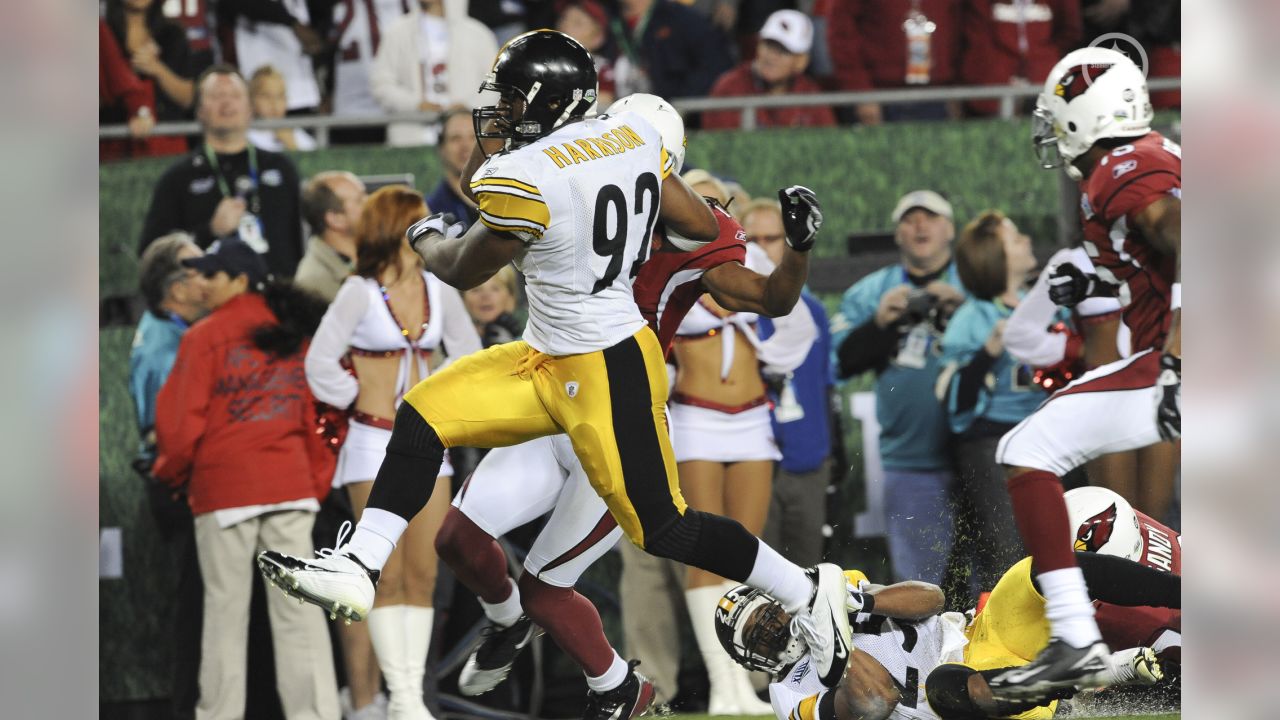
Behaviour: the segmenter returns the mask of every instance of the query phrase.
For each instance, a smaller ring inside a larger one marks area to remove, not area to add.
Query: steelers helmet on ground
[[[1111,490],[1099,487],[1086,486],[1074,489],[1065,493],[1070,523],[1074,530],[1073,550],[1086,551],[1122,557],[1139,562],[1143,553],[1143,540],[1137,516],[1132,507],[1123,497]]]
[[[1064,167],[1068,175],[1079,181],[1083,173],[1071,163],[1101,139],[1139,137],[1150,132],[1153,115],[1145,77],[1136,64],[1120,51],[1100,47],[1086,47],[1067,54],[1051,71],[1039,96],[1033,116],[1033,143],[1043,168]]]
[[[679,174],[682,168],[686,145],[686,137],[683,119],[671,104],[659,96],[643,93],[635,93],[615,101],[605,113],[611,115],[629,111],[637,113],[659,132],[664,147],[673,160],[673,172]]]
[[[761,590],[741,585],[726,592],[719,602],[715,612],[715,628],[718,640],[726,652],[740,665],[749,669],[776,675],[784,671],[803,656],[805,647],[802,641],[790,631],[790,620],[780,604]]]
[[[500,104],[481,107],[472,111],[477,138],[505,139],[504,150],[520,146],[549,133],[572,120],[580,119],[595,102],[597,91],[597,74],[592,56],[580,43],[562,32],[543,29],[526,32],[512,39],[499,52],[490,71],[479,90],[497,92]],[[488,120],[496,120],[495,128],[485,129]],[[523,106],[523,112],[514,117],[517,105]]]

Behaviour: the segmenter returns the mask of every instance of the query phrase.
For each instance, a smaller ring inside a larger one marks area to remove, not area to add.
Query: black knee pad
[[[954,664],[943,664],[934,669],[926,678],[926,692],[929,705],[943,720],[984,720],[987,716],[978,709],[970,697],[968,687],[968,680],[976,671],[966,666]]]
[[[437,433],[407,401],[399,407],[383,462],[379,469],[369,496],[367,507],[385,510],[396,514],[410,522],[430,499],[443,460],[445,449]]]
[[[759,543],[739,522],[718,515],[687,509],[685,513],[652,537],[646,538],[645,549],[652,555],[671,559],[740,582],[748,577],[754,564]]]

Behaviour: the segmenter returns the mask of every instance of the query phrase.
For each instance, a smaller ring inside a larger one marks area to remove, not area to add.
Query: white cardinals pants
[[[1156,411],[1163,392],[1155,385],[1159,372],[1159,353],[1149,349],[1129,357],[1097,368],[1083,375],[1050,397],[1032,414],[1003,436],[997,448],[996,458],[1001,464],[1051,472],[1060,477],[1089,460],[1102,455],[1144,447],[1161,441],[1156,421]]]
[[[584,571],[613,547],[622,534],[607,507],[591,486],[566,434],[539,438],[519,445],[492,449],[485,457],[451,503],[484,531],[496,538],[551,511],[552,515],[536,539],[524,563],[525,570],[549,585],[572,588]]]

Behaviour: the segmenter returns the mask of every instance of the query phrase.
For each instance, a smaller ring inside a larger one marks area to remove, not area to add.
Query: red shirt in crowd
[[[756,110],[756,127],[822,127],[836,125],[836,118],[830,106],[810,106],[806,107],[762,108]],[[753,72],[751,62],[745,62],[717,78],[710,95],[714,97],[752,96],[766,94],[766,88]],[[741,127],[741,110],[736,110],[704,112],[702,120],[702,129],[736,129]],[[793,78],[786,92],[790,94],[816,93],[823,91],[816,81],[803,74]]]
[[[276,359],[254,346],[250,335],[256,327],[277,322],[262,296],[248,291],[225,303],[186,332],[182,339],[172,372],[157,396],[156,413],[158,456],[153,471],[157,478],[176,486],[186,483],[192,512],[200,514],[223,509],[325,497],[332,477],[333,457],[315,431],[315,403],[306,381],[304,367],[305,348],[286,358]]]
[[[815,15],[826,18],[828,46],[840,89],[849,91],[876,88],[904,87],[907,68],[907,46],[904,22],[913,8],[912,0],[820,0],[815,6]],[[919,0],[919,9],[936,27],[930,38],[930,62],[929,86],[957,84],[963,4],[952,0]]]
[[[992,85],[1007,84],[1014,78],[1022,78],[1039,88],[1050,71],[1060,58],[1079,44],[1083,30],[1079,0],[1051,0],[1025,3],[994,0],[970,0],[964,21],[964,47],[961,73],[963,84],[976,85]],[[981,101],[969,103],[970,110],[979,114],[989,115],[998,112],[999,101]]]

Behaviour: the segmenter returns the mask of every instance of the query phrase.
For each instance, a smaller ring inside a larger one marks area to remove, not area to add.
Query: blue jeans
[[[885,499],[888,547],[895,581],[920,580],[940,585],[953,541],[953,511],[950,501],[950,491],[953,478],[950,470],[931,471],[885,470]]]

